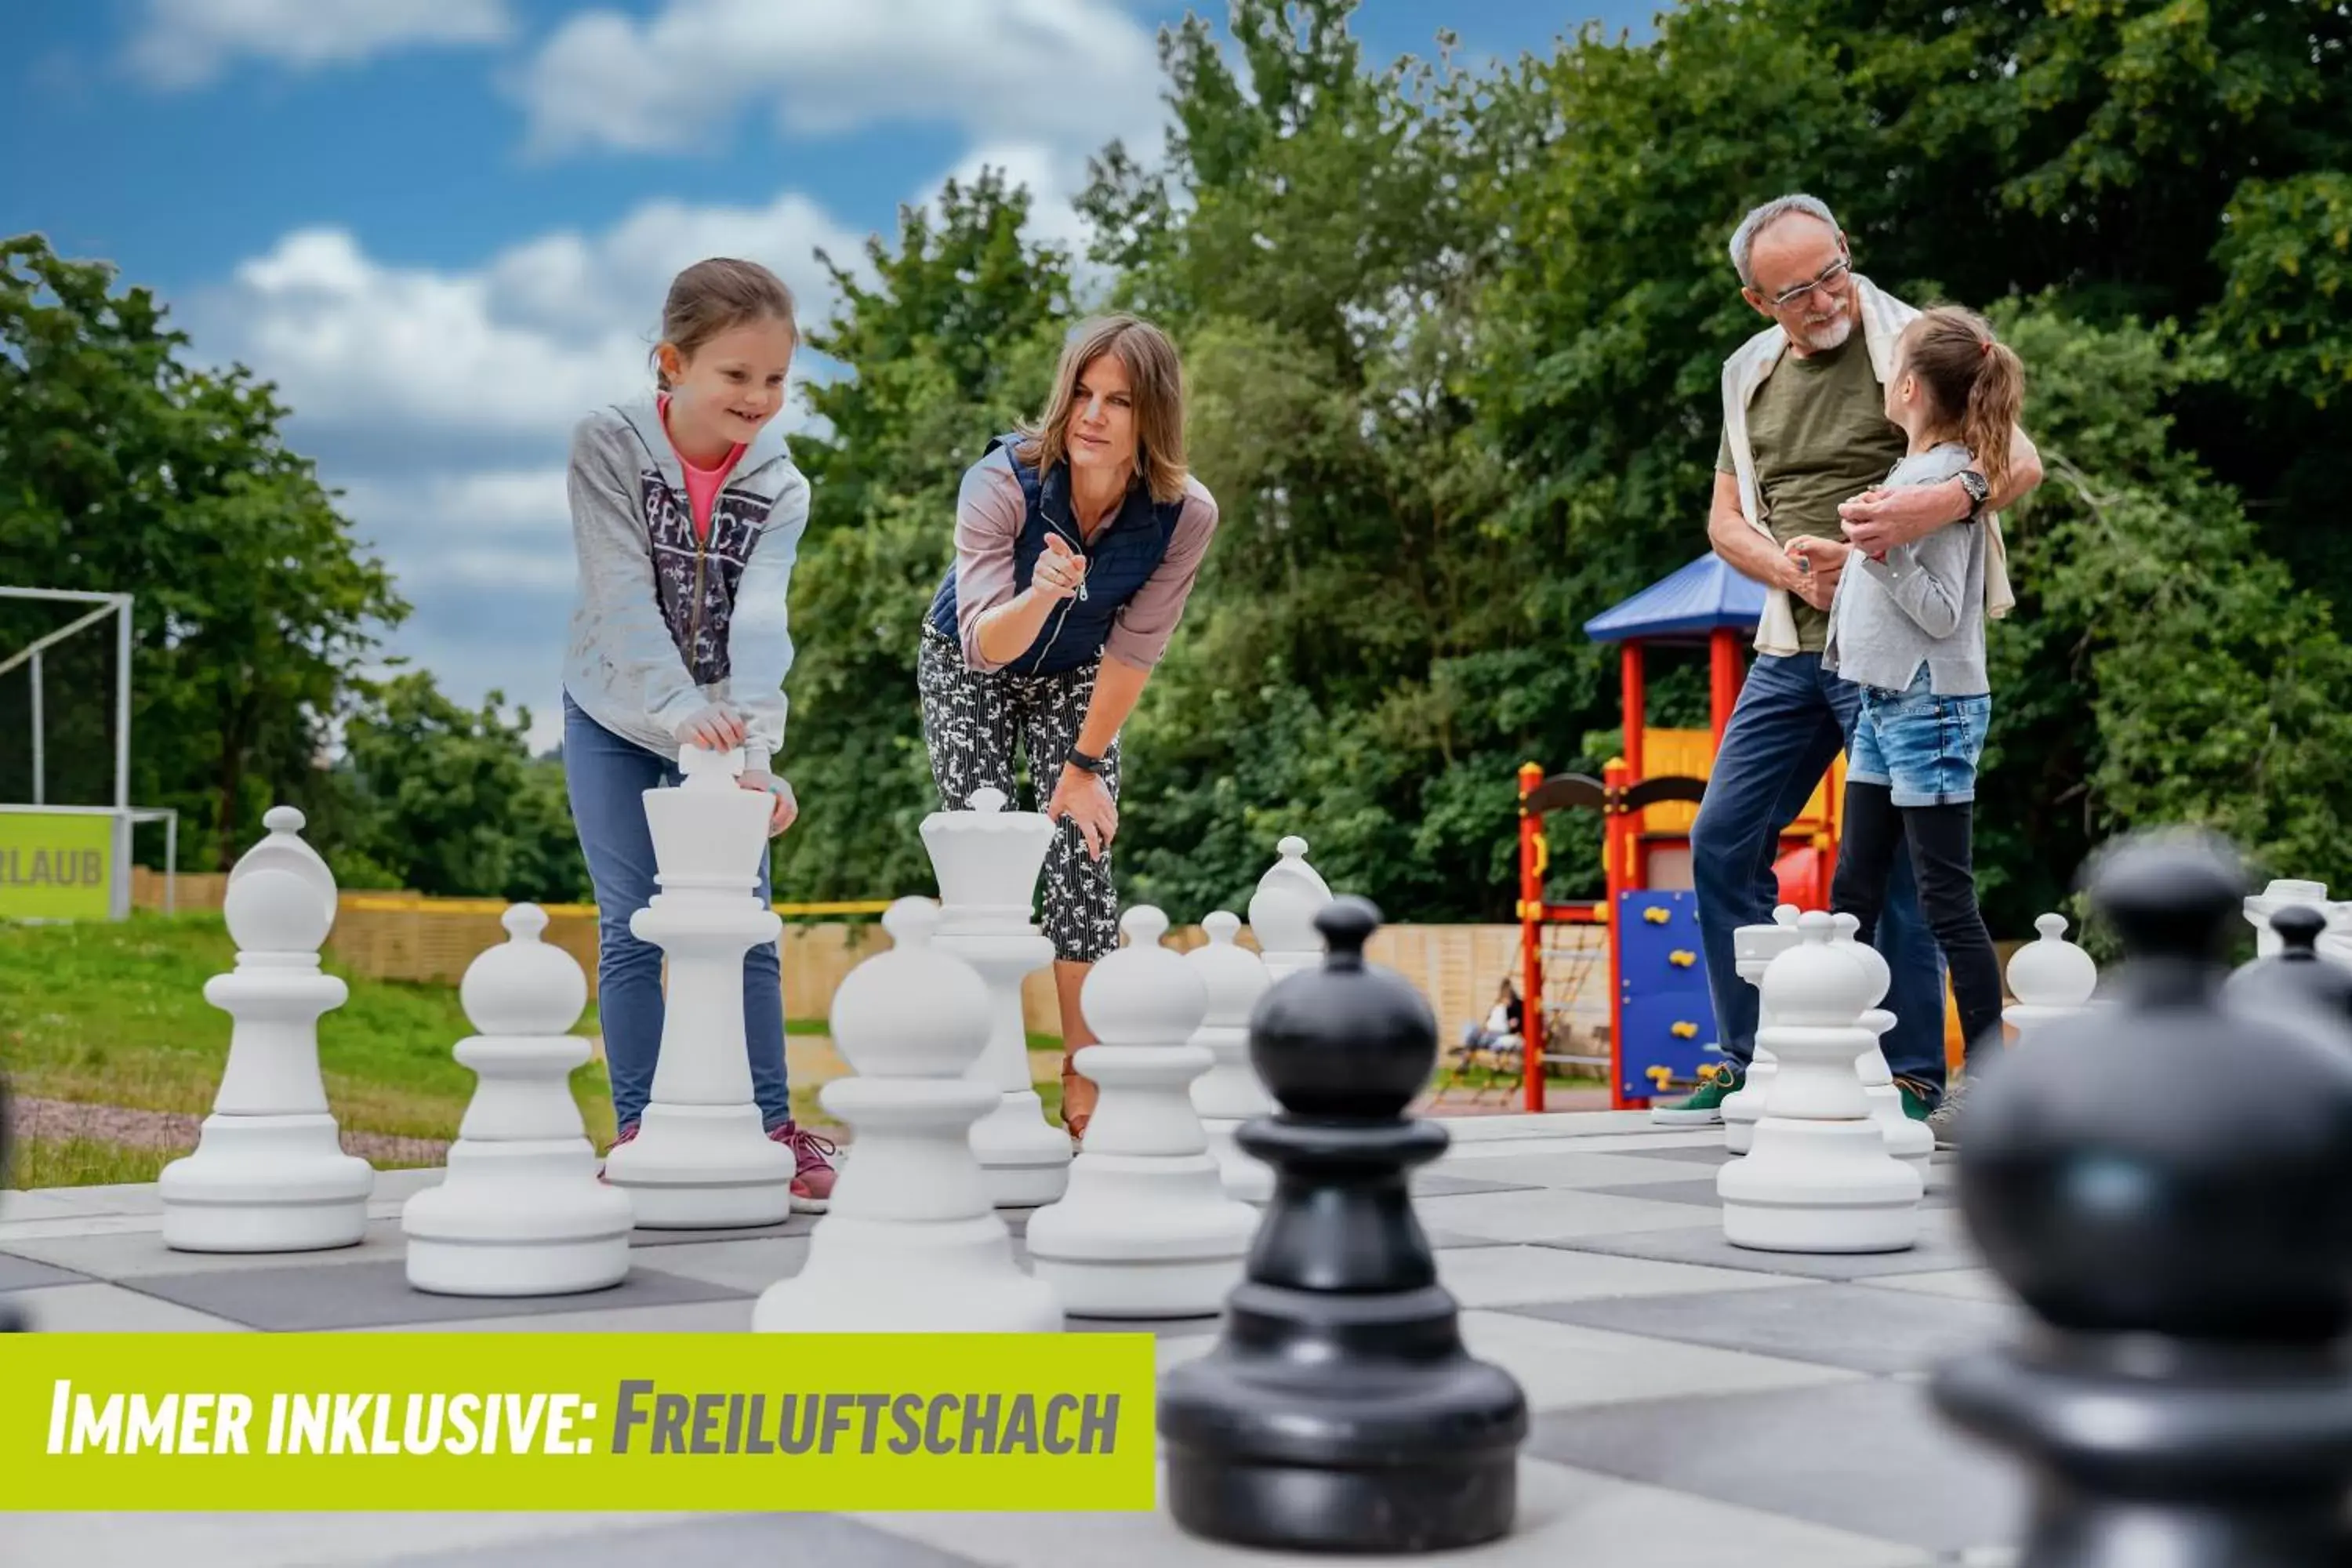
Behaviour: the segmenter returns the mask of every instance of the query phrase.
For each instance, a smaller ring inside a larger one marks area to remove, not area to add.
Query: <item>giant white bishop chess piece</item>
[[[1024,1236],[1035,1275],[1052,1284],[1068,1313],[1087,1319],[1214,1316],[1236,1284],[1260,1218],[1256,1210],[1229,1195],[1190,1096],[1191,1085],[1211,1066],[1211,1052],[1192,1041],[1207,1010],[1207,991],[1192,965],[1160,942],[1168,921],[1157,908],[1139,905],[1122,918],[1128,944],[1098,961],[1085,982],[1081,1004],[1100,1041],[1077,1052],[1075,1066],[1102,1088],[1099,1101],[1062,1200],[1033,1215]]]
[[[1063,1312],[1051,1287],[1020,1268],[1008,1227],[983,1191],[971,1130],[1003,1101],[993,1085],[971,1075],[989,1036],[988,990],[977,973],[941,949],[935,933],[940,915],[928,900],[901,899],[883,917],[895,947],[857,965],[839,988],[830,1015],[835,1045],[855,1074],[824,1085],[821,1102],[854,1129],[857,1158],[844,1169],[827,1214],[816,1223],[803,1269],[768,1288],[754,1308],[753,1330],[764,1332],[1054,1332],[1063,1328]]]
[[[1202,922],[1209,941],[1183,955],[1203,984],[1208,1008],[1192,1043],[1209,1049],[1213,1062],[1208,1072],[1193,1081],[1189,1095],[1219,1166],[1225,1192],[1246,1202],[1264,1204],[1271,1200],[1275,1186],[1273,1168],[1239,1147],[1234,1135],[1241,1123],[1276,1113],[1279,1109],[1258,1078],[1250,1058],[1248,1027],[1253,1010],[1271,984],[1265,964],[1257,955],[1235,942],[1241,921],[1231,911],[1216,910]]]
[[[460,985],[460,1001],[477,1034],[457,1044],[455,1058],[478,1074],[478,1087],[446,1160],[446,1180],[414,1194],[403,1207],[409,1283],[420,1291],[459,1296],[537,1298],[589,1291],[619,1284],[628,1274],[633,1211],[625,1192],[598,1181],[598,1162],[570,1087],[571,1075],[591,1058],[588,1041],[571,1032],[585,1007],[588,985],[580,965],[567,952],[541,939],[549,919],[537,904],[510,905],[501,920],[510,940],[485,950],[468,967]]]
[[[1335,898],[1323,878],[1306,859],[1308,841],[1293,834],[1278,841],[1278,860],[1262,876],[1249,903],[1247,918],[1271,983],[1277,983],[1290,974],[1319,966],[1326,953],[1325,943],[1314,922]]]
[[[1798,942],[1798,906],[1784,903],[1776,907],[1772,922],[1740,927],[1735,930],[1736,972],[1742,980],[1759,988],[1757,1042],[1742,1087],[1724,1100],[1719,1107],[1728,1152],[1744,1155],[1751,1145],[1755,1124],[1761,1120],[1778,1064],[1761,1042],[1763,1033],[1773,1023],[1761,997],[1760,981],[1771,961]],[[1654,1120],[1671,1122],[1675,1113],[1669,1109],[1663,1113],[1654,1111]]]
[[[1925,1180],[1918,1169],[1891,1155],[1855,1065],[1876,1037],[1860,1022],[1872,999],[1873,977],[1865,967],[1832,945],[1835,925],[1830,913],[1811,910],[1799,919],[1800,942],[1772,961],[1760,983],[1774,1026],[1759,1037],[1780,1064],[1748,1155],[1723,1165],[1717,1178],[1727,1241],[1742,1247],[1797,1253],[1864,1253],[1903,1250],[1916,1245]]]
[[[305,818],[293,807],[278,806],[265,815],[268,836],[246,853],[229,874],[223,911],[238,952],[235,970],[205,983],[205,1000],[233,1018],[226,1068],[195,1151],[164,1167],[158,1184],[163,1245],[176,1250],[219,1253],[294,1252],[350,1247],[363,1240],[375,1173],[366,1162],[345,1152],[326,1096],[319,1055],[318,1020],[348,999],[347,985],[321,969],[320,952],[338,911],[337,886],[326,864],[299,835]]]
[[[666,951],[668,976],[657,1068],[636,1137],[607,1153],[605,1179],[629,1194],[638,1226],[652,1228],[718,1228],[777,1224],[792,1214],[796,1160],[791,1149],[770,1140],[754,1100],[747,1053],[742,964],[750,948],[779,939],[782,920],[756,897],[760,858],[767,853],[769,795],[739,787],[742,753],[681,748],[682,784],[644,791],[661,890],[630,919],[631,932]]]
[[[991,1026],[985,1050],[971,1069],[972,1078],[999,1090],[1000,1101],[971,1128],[971,1142],[992,1203],[1002,1208],[1034,1207],[1055,1201],[1065,1190],[1072,1152],[1068,1134],[1048,1123],[1029,1071],[1023,986],[1025,976],[1053,961],[1054,947],[1032,921],[1034,890],[1055,830],[1043,813],[1003,811],[1007,797],[997,789],[984,788],[971,795],[967,811],[931,813],[920,829],[942,896],[933,945],[972,967],[988,985]]]
[[[1874,1037],[1871,1045],[1858,1058],[1855,1065],[1874,1116],[1885,1136],[1889,1153],[1916,1166],[1924,1175],[1931,1163],[1936,1137],[1925,1122],[1908,1116],[1880,1041],[1897,1021],[1895,1015],[1878,1005],[1891,987],[1892,971],[1874,947],[1857,941],[1858,918],[1843,913],[1832,916],[1836,936],[1832,945],[1863,967],[1871,981],[1867,1007],[1858,1023]]]

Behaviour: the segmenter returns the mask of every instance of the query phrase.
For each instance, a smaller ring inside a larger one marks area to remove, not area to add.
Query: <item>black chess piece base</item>
[[[1245,1279],[1229,1298],[1224,1332],[1213,1352],[1171,1371],[1162,1384],[1158,1412],[1171,1516],[1182,1530],[1204,1538],[1259,1548],[1348,1552],[1423,1552],[1474,1546],[1508,1534],[1517,1514],[1517,1452],[1528,1429],[1525,1394],[1505,1371],[1470,1358],[1459,1337],[1457,1303],[1440,1284],[1411,1206],[1405,1172],[1441,1154],[1448,1139],[1432,1123],[1344,1126],[1279,1118],[1246,1123],[1235,1134],[1242,1146],[1282,1173]]]
[[[1934,1377],[1933,1398],[1954,1423],[2024,1458],[2034,1484],[2032,1513],[2017,1568],[2282,1568],[2352,1563],[2352,1527],[2346,1519],[2347,1478],[2352,1478],[2352,1364],[2332,1352],[2145,1341],[2129,1351],[2049,1335],[2025,1346],[1986,1351],[1947,1364]]]

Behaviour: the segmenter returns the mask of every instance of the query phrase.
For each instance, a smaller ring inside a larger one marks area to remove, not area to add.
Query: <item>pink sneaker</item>
[[[830,1157],[838,1153],[838,1146],[829,1140],[799,1128],[796,1122],[788,1122],[770,1131],[771,1140],[789,1146],[794,1152],[798,1171],[791,1187],[792,1205],[795,1212],[823,1214],[828,1210],[837,1174]]]

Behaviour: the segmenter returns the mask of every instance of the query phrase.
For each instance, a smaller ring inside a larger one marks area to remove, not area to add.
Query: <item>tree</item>
[[[306,460],[285,447],[278,426],[285,414],[269,387],[240,367],[217,374],[182,363],[186,342],[146,288],[113,292],[111,268],[59,258],[38,236],[0,241],[0,582],[135,594],[133,796],[182,810],[184,855],[192,863],[232,864],[270,803],[310,800],[320,786],[316,761],[379,636],[408,613],[382,564],[360,547]],[[88,636],[59,646],[48,669],[53,690],[110,689],[112,647]],[[86,779],[112,751],[83,744],[55,754],[67,775],[56,798],[111,798]],[[0,635],[17,647],[45,623],[19,608],[0,605]],[[66,716],[68,741],[111,721],[87,709]],[[10,734],[25,732],[13,713],[0,715]]]
[[[811,519],[794,583],[797,651],[782,768],[793,781],[803,813],[774,853],[774,884],[786,900],[863,899],[929,884],[930,871],[917,832],[923,816],[939,805],[923,749],[914,670],[920,626],[953,552],[954,506],[961,475],[992,437],[1041,412],[1071,300],[1066,257],[1021,237],[1030,200],[991,170],[971,184],[948,183],[937,207],[903,209],[896,255],[877,237],[867,244],[872,286],[824,257],[845,301],[835,324],[810,335],[810,346],[844,364],[849,375],[813,388],[809,399],[827,431],[795,444],[814,489]]]

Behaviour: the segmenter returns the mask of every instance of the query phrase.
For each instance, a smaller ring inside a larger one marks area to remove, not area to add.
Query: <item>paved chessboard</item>
[[[1723,1242],[1713,1177],[1724,1159],[1720,1131],[1655,1129],[1641,1112],[1451,1119],[1454,1145],[1420,1177],[1416,1204],[1474,1352],[1513,1372],[1538,1414],[1524,1456],[1520,1526],[1504,1542],[1415,1563],[1653,1568],[1863,1568],[2009,1562],[2025,1502],[2018,1471],[1945,1425],[1927,1401],[1922,1374],[1937,1361],[2012,1332],[2022,1314],[1974,1256],[1954,1210],[1948,1155],[1933,1167],[1919,1246],[1905,1254],[1827,1258],[1743,1252]],[[757,1292],[802,1265],[811,1218],[753,1233],[642,1233],[631,1277],[594,1297],[499,1303],[424,1296],[404,1284],[399,1204],[438,1172],[383,1173],[362,1247],[304,1258],[195,1258],[163,1248],[152,1187],[49,1190],[0,1198],[0,1289],[41,1327],[80,1331],[742,1331]],[[186,1568],[606,1568],[787,1562],[820,1568],[1148,1568],[1196,1563],[1318,1564],[1327,1560],[1226,1550],[1181,1534],[1163,1513],[835,1516],[397,1515],[352,1516],[0,1516],[0,1562]],[[1073,1331],[1150,1328],[1164,1369],[1210,1348],[1216,1321],[1072,1324]]]

